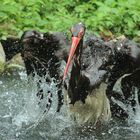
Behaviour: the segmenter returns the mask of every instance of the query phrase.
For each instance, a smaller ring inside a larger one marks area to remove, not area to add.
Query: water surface
[[[105,125],[98,129],[96,129],[91,125],[82,125],[80,126],[71,121],[67,113],[66,109],[66,105],[63,106],[60,113],[56,113],[57,102],[57,98],[56,94],[57,88],[53,82],[49,85],[44,82],[42,85],[46,92],[46,98],[47,96],[47,90],[53,91],[53,104],[50,111],[46,114],[42,114],[45,108],[45,98],[38,106],[38,98],[36,97],[36,93],[37,89],[35,85],[37,85],[32,80],[28,82],[26,74],[23,70],[19,72],[12,75],[5,75],[1,76],[0,81],[0,91],[1,89],[0,96],[0,140],[87,140],[85,139],[92,140],[140,140],[140,114],[138,110],[136,115],[131,117],[128,122],[124,122],[119,120],[112,120],[109,124]],[[35,78],[38,80],[40,77]]]

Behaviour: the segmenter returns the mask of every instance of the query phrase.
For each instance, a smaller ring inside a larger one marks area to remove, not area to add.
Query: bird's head
[[[86,28],[85,28],[84,24],[80,23],[73,25],[70,30],[72,35],[71,47],[70,50],[68,60],[64,71],[63,80],[64,81],[70,65],[72,59],[75,53],[77,48],[85,33]]]
[[[83,38],[84,34],[86,29],[84,24],[80,22],[81,23],[78,23],[72,26],[70,30],[72,35],[72,38],[75,37],[79,39]]]
[[[22,43],[37,43],[39,39],[40,40],[43,40],[43,34],[34,30],[27,30],[29,31],[25,31],[22,36],[21,39]]]

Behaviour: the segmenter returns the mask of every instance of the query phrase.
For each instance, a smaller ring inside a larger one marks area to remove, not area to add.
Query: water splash
[[[68,120],[63,116],[67,116],[64,110],[60,114],[56,114],[57,103],[57,89],[53,77],[51,83],[46,83],[45,78],[47,77],[40,78],[40,77],[36,75],[33,81],[31,78],[29,82],[26,74],[23,70],[19,73],[19,77],[15,78],[15,77],[5,75],[5,76],[1,77],[0,82],[1,93],[0,96],[0,130],[4,130],[0,132],[0,138],[16,138],[27,135],[27,136],[30,135],[25,133],[27,133],[34,130],[38,132],[38,137],[40,137],[44,131],[39,131],[38,128],[40,128],[42,124],[42,122],[44,122],[43,126],[47,124],[48,125],[44,130],[49,129],[47,128],[51,129],[48,132],[48,137],[52,132],[49,132],[55,129],[54,128],[61,124],[60,130],[54,131],[53,132],[60,133],[61,129],[64,129],[67,123],[64,126],[64,122]],[[37,91],[36,82],[39,80],[43,81],[42,82],[42,87],[45,92],[44,93],[44,99],[40,102],[42,103],[38,104],[38,98],[36,95]],[[52,92],[53,94],[53,99],[52,106],[49,112],[45,114],[43,114],[45,108],[47,97],[48,90]],[[55,121],[59,122],[60,123],[55,123]],[[47,137],[46,134],[45,137]],[[25,139],[27,138],[22,138]]]
[[[97,139],[95,140],[109,139],[107,140],[122,139],[139,139],[140,135],[139,114],[140,110],[139,109],[139,105],[137,105],[138,110],[136,114],[130,119],[130,123],[124,123],[126,122],[121,123],[120,121],[113,120],[108,124],[96,130],[94,126],[90,125],[83,125],[79,126],[79,125],[73,123],[68,117],[65,104],[62,108],[60,113],[56,113],[57,103],[57,98],[56,93],[57,89],[55,84],[53,81],[49,84],[44,81],[44,77],[42,80],[42,86],[45,91],[52,90],[53,92],[53,102],[52,106],[50,110],[47,114],[43,115],[44,108],[46,103],[44,99],[39,106],[38,103],[38,99],[36,96],[37,89],[36,85],[36,81],[40,79],[36,75],[35,81],[28,82],[27,76],[25,72],[21,71],[18,76],[14,77],[8,76],[4,76],[0,78],[0,87],[1,91],[0,96],[0,139],[5,140],[24,140],[28,139],[32,140],[47,139],[52,139],[56,140],[58,139],[63,140],[68,139],[73,140],[77,139],[78,140],[83,140],[87,139],[92,140]],[[135,97],[137,100],[137,89],[135,89],[136,96]],[[46,96],[47,98],[47,93]]]
[[[47,75],[43,77],[39,77],[35,72],[35,75],[34,80],[30,78],[29,79],[28,84],[26,86],[26,90],[24,96],[24,103],[25,103],[23,108],[22,111],[13,118],[13,123],[21,128],[23,122],[25,126],[26,125],[33,124],[28,128],[36,127],[39,123],[40,122],[47,116],[47,113],[44,114],[44,110],[46,109],[46,105],[47,101],[48,91],[52,91],[50,92],[53,93],[53,97],[55,101],[53,101],[53,103],[57,102],[57,94],[56,96],[57,90],[56,85],[53,78],[50,80],[52,80],[51,83],[47,83],[46,80]],[[36,96],[37,90],[37,85],[36,87],[38,81],[41,81],[41,87],[43,90],[44,98],[40,101],[38,97]],[[55,107],[53,107],[54,108],[49,111],[54,112],[55,112]],[[57,105],[55,104],[53,104],[53,106]],[[23,77],[20,79],[24,79]]]
[[[127,100],[132,100],[132,97],[136,102],[136,104],[134,108],[130,105],[132,104],[128,102],[128,104],[125,103],[125,104],[122,102],[118,100],[117,100],[113,97],[111,98],[113,102],[117,104],[124,110],[128,113],[129,117],[128,122],[129,124],[136,123],[140,123],[140,108],[138,96],[139,92],[139,89],[138,88],[133,86],[132,89],[131,93],[133,94],[131,95],[134,95]],[[120,78],[119,78],[114,86],[113,90],[116,91],[117,94],[120,94],[123,99],[125,99],[125,98],[121,89],[121,80],[125,77],[131,74],[126,74],[124,75]],[[135,112],[134,110],[135,107]]]

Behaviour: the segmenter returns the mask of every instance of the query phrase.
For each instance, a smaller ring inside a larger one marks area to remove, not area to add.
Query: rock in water
[[[10,71],[9,70],[11,71],[13,69],[25,69],[24,61],[23,60],[21,56],[21,53],[17,53],[19,54],[14,55],[11,60],[7,61],[6,64],[6,70]]]
[[[0,75],[4,70],[4,66],[6,61],[5,54],[3,47],[0,42]]]

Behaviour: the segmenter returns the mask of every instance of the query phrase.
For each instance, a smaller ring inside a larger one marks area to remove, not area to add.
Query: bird
[[[132,93],[134,86],[138,88],[138,98],[140,103],[140,97],[139,93],[140,85],[139,81],[140,71],[140,49],[137,44],[130,40],[126,38],[121,38],[116,40],[106,41],[91,35],[85,39],[84,37],[86,29],[85,25],[83,23],[79,23],[72,26],[71,30],[72,37],[72,41],[68,59],[64,72],[63,77],[64,87],[64,91],[66,95],[65,99],[68,103],[68,110],[71,115],[77,122],[82,123],[86,123],[84,122],[98,124],[98,122],[108,122],[111,118],[117,117],[121,119],[121,120],[128,119],[129,115],[129,112],[114,102],[112,99],[113,98],[124,103],[127,107],[128,102],[133,109],[135,114],[135,108],[136,102],[134,98],[134,92]],[[122,77],[121,83],[122,95],[114,90],[115,83]]]
[[[56,78],[56,82],[58,87],[58,103],[57,112],[59,112],[63,104],[62,83],[65,85],[63,89],[67,96],[67,100],[69,103],[69,110],[71,114],[73,114],[74,118],[81,123],[87,122],[91,122],[95,124],[99,122],[105,122],[110,120],[111,116],[116,116],[120,118],[128,118],[128,113],[115,103],[112,101],[112,97],[116,99],[121,101],[126,104],[130,101],[131,106],[135,109],[135,105],[136,103],[134,99],[130,100],[128,99],[135,94],[132,94],[133,86],[140,88],[139,81],[140,70],[139,72],[140,64],[140,48],[133,42],[128,39],[120,39],[116,41],[105,42],[105,41],[92,35],[87,37],[85,41],[85,34],[86,28],[83,23],[79,23],[74,25],[71,29],[72,37],[72,42],[69,54],[69,41],[60,33],[41,33],[37,31],[33,30],[29,30],[24,32],[20,40],[14,39],[8,39],[6,42],[2,41],[3,47],[4,45],[7,60],[11,59],[11,57],[17,53],[21,52],[22,57],[24,61],[27,73],[27,75],[35,76],[35,72],[41,77],[45,76],[48,71],[50,75],[46,78],[46,82],[50,82],[52,77]],[[121,87],[123,92],[123,96],[113,91],[113,88],[118,79],[127,73],[127,75],[121,79]],[[43,89],[41,87],[41,81],[37,82],[38,90],[37,95],[41,101],[43,99],[44,93]],[[50,91],[48,94],[48,101],[45,112],[51,107],[52,99],[52,94]],[[60,73],[60,64],[62,60],[67,62],[64,74]],[[139,103],[140,101],[140,96],[138,93]],[[10,45],[15,46],[13,49]]]
[[[48,74],[46,80],[46,82],[50,83],[50,81],[51,81],[53,77],[56,84],[57,82],[58,92],[58,104],[57,111],[58,113],[62,105],[63,96],[61,92],[61,84],[59,81],[63,73],[60,67],[61,66],[61,62],[67,59],[68,49],[69,42],[67,38],[63,33],[57,32],[52,33],[46,32],[48,33],[42,33],[38,31],[34,30],[26,30],[28,31],[24,31],[20,38],[10,37],[9,37],[5,40],[0,40],[4,49],[5,54],[7,63],[10,63],[12,59],[15,55],[21,54],[21,58],[23,59],[25,66],[28,78],[31,77],[34,79],[35,75],[36,74],[41,77],[45,77],[48,72]],[[39,102],[43,99],[44,93],[42,88],[41,87],[41,81],[40,79],[37,83],[38,90],[37,95],[40,100]],[[46,105],[46,109],[50,107],[52,100],[51,101],[52,95],[49,91],[48,96],[48,104]]]
[[[33,30],[26,30],[21,37],[21,42],[20,40],[22,50],[21,53],[21,55],[24,61],[26,70],[27,70],[27,74],[28,76],[31,75],[31,77],[35,77],[35,73],[41,77],[47,76],[45,77],[46,82],[50,83],[52,78],[56,79],[54,80],[57,85],[58,89],[57,94],[58,92],[58,104],[57,111],[58,113],[63,103],[63,95],[61,89],[61,81],[60,83],[61,72],[60,68],[61,62],[62,61],[65,59],[67,59],[67,54],[68,50],[67,45],[68,47],[68,41],[65,36],[61,33],[43,33]],[[40,99],[40,103],[41,101],[44,97],[44,92],[42,87],[41,86],[42,83],[40,79],[37,83],[38,91],[36,95]],[[48,91],[48,101],[46,104],[46,109],[44,112],[44,113],[48,110],[50,109],[52,101],[52,95],[51,91]],[[46,73],[47,74],[49,75],[46,76]]]
[[[108,122],[111,118],[110,104],[108,99],[106,95],[106,91],[107,85],[106,80],[108,73],[107,67],[108,67],[112,60],[112,49],[104,43],[104,41],[94,36],[91,36],[84,41],[84,37],[86,29],[85,25],[82,22],[75,24],[70,29],[72,36],[72,40],[68,58],[64,72],[63,77],[64,88],[63,89],[66,103],[68,104],[68,111],[73,119],[80,124],[87,123],[91,123],[95,125],[98,124]]]
[[[136,100],[133,98],[135,97],[135,93],[133,89],[133,87],[137,87],[139,90],[140,86],[139,80],[140,72],[140,48],[137,43],[134,42],[125,37],[120,37],[122,38],[118,38],[116,41],[112,41],[108,42],[108,45],[112,48],[113,52],[114,55],[112,56],[113,62],[114,63],[112,69],[110,69],[110,74],[108,77],[108,84],[106,93],[108,98],[109,98],[111,106],[111,110],[114,117],[121,118],[121,119],[126,120],[129,116],[128,112],[120,107],[118,104],[113,102],[112,100],[113,98],[123,103],[128,105],[129,104],[133,109],[135,114],[135,110]],[[121,83],[120,81],[121,87],[119,88],[123,91],[122,92],[121,94],[113,90],[114,86],[116,83],[118,79],[120,79],[121,77]],[[138,93],[139,103],[140,103],[140,96]]]

